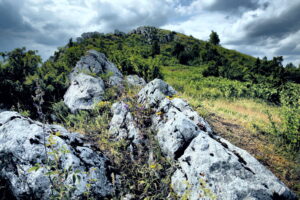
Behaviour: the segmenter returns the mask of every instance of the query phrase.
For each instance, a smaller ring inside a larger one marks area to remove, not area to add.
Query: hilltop
[[[14,169],[9,167],[12,163],[1,161],[2,172],[0,182],[6,189],[0,189],[0,193],[19,198],[23,195],[35,195],[39,198],[48,198],[52,190],[57,196],[70,192],[71,197],[102,197],[155,198],[168,198],[198,199],[203,196],[213,199],[217,197],[225,199],[231,198],[240,199],[250,196],[256,199],[296,198],[291,191],[268,170],[259,163],[254,157],[264,164],[293,190],[299,193],[299,156],[300,140],[299,136],[300,104],[299,96],[300,92],[299,79],[300,69],[290,64],[284,68],[282,64],[282,57],[275,57],[270,60],[257,58],[224,48],[214,41],[203,41],[178,33],[153,27],[141,27],[128,33],[117,32],[108,34],[95,32],[85,33],[74,41],[70,39],[66,46],[60,48],[43,64],[36,51],[28,51],[24,48],[3,54],[4,61],[0,63],[0,102],[2,110],[11,110],[0,113],[0,136],[4,145],[0,152],[6,157],[12,155],[14,166],[21,165],[31,172],[23,177],[16,174]],[[43,173],[52,176],[61,175],[66,176],[67,180],[59,180],[53,184],[44,181],[39,189],[35,185]],[[30,130],[12,138],[13,143],[22,140],[24,145],[7,148],[6,143],[8,137],[26,129]],[[54,160],[36,157],[44,149],[54,155]],[[259,146],[274,148],[274,144],[278,145],[277,152],[268,153],[266,149],[253,150]],[[71,180],[70,175],[75,175],[73,187],[61,187]],[[33,157],[30,162],[22,162],[19,157]],[[241,192],[240,183],[249,186]],[[17,189],[25,184],[29,184],[28,188]],[[11,180],[16,180],[20,185],[13,184]],[[244,144],[253,139],[254,144]],[[83,179],[79,187],[77,179]],[[251,155],[237,147],[246,149]],[[37,149],[30,153],[26,149]],[[267,155],[271,155],[273,159],[268,160]],[[287,166],[280,166],[282,160]],[[19,148],[26,150],[22,154]],[[184,182],[183,186],[177,182]],[[72,160],[76,163],[69,164]]]

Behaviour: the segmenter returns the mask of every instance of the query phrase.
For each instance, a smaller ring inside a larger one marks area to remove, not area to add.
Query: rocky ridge
[[[209,124],[183,100],[178,97],[176,91],[169,85],[160,79],[156,79],[146,84],[144,80],[136,76],[123,77],[115,65],[108,61],[104,54],[94,51],[89,51],[77,64],[70,76],[71,84],[63,100],[72,112],[92,109],[94,104],[101,100],[107,88],[115,86],[122,87],[126,84],[137,87],[143,87],[137,95],[137,102],[147,109],[152,110],[149,123],[146,127],[156,134],[155,138],[158,142],[162,152],[173,164],[175,169],[174,173],[170,174],[173,190],[180,198],[195,199],[267,199],[296,199],[295,195],[267,169],[248,153],[214,134]],[[71,167],[90,172],[81,174],[83,181],[77,184],[73,197],[79,197],[85,192],[87,183],[90,178],[98,180],[92,186],[92,194],[100,198],[114,194],[114,186],[110,181],[107,158],[99,152],[96,148],[84,141],[84,137],[79,134],[69,132],[62,127],[55,125],[47,125],[25,118],[14,112],[1,112],[0,117],[0,152],[1,156],[0,163],[0,179],[5,181],[16,198],[20,199],[29,195],[35,195],[43,200],[49,197],[51,184],[45,175],[47,171],[44,167],[32,173],[26,172],[37,163],[43,164],[46,160],[43,139],[49,140],[52,136],[57,142],[53,148],[65,146],[71,153],[62,157],[61,167]],[[133,151],[136,145],[146,143],[143,135],[145,131],[139,127],[139,121],[125,102],[119,101],[112,105],[112,118],[110,124],[109,133],[117,140],[124,139],[130,141],[129,151]],[[109,75],[107,80],[102,80],[101,75]],[[91,172],[90,168],[96,168]],[[71,180],[67,177],[66,182]],[[50,146],[47,151],[51,151]]]
[[[158,32],[157,28],[149,26],[141,26],[134,30],[129,32],[128,34],[137,34],[141,35],[146,38],[147,42],[151,44],[155,41],[157,40],[158,42],[163,43],[172,42],[170,41],[176,40],[176,34],[173,32],[171,32],[165,35],[159,35]]]
[[[94,196],[104,197],[112,194],[114,189],[107,176],[109,174],[108,167],[108,159],[87,143],[81,134],[70,132],[58,125],[49,125],[38,122],[22,116],[15,112],[5,111],[0,113],[0,179],[6,182],[15,199],[49,199],[54,195],[52,181],[59,178],[60,174],[50,173],[60,169],[68,169],[68,173],[63,174],[67,177],[61,180],[61,184],[72,185],[74,189],[69,198],[72,199],[79,198],[83,198],[84,193],[87,189],[87,185],[90,184],[90,180],[96,180],[91,183],[91,195]],[[49,166],[50,164],[49,160],[54,161],[57,155],[59,158],[53,167],[57,166],[56,170]],[[73,175],[80,179],[74,181]]]

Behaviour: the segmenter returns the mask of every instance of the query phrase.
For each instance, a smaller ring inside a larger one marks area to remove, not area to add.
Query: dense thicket
[[[38,52],[30,50],[28,51],[24,48],[19,48],[7,53],[1,53],[4,62],[0,62],[0,104],[5,107],[9,108],[14,107],[17,109],[31,109],[33,105],[31,96],[34,94],[35,85],[27,84],[27,79],[31,76],[35,74],[38,68],[41,63],[41,57],[36,54]]]

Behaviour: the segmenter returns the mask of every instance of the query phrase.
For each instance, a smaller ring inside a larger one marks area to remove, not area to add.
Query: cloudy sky
[[[65,45],[70,37],[76,38],[84,32],[97,31],[106,33],[112,32],[116,29],[126,32],[141,25],[151,25],[184,33],[206,41],[212,29],[219,34],[223,46],[255,56],[266,56],[270,57],[284,55],[285,63],[292,62],[296,65],[300,64],[300,0],[0,0],[0,51],[8,51],[18,47],[25,46],[30,49],[37,49],[45,60],[52,54],[57,47]]]

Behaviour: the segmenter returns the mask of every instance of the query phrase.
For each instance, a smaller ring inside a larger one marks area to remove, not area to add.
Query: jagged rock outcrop
[[[247,152],[234,146],[227,141],[217,136],[211,136],[201,132],[190,144],[183,154],[179,159],[179,166],[172,177],[172,181],[173,189],[180,195],[188,194],[190,200],[204,199],[205,195],[207,197],[227,200],[228,199],[238,200],[243,199],[269,200],[278,199],[297,199],[288,188],[284,184]]]
[[[70,74],[71,84],[64,96],[64,100],[65,104],[69,107],[72,112],[76,112],[77,110],[88,109],[92,109],[94,104],[103,99],[104,92],[106,87],[118,86],[119,88],[122,84],[123,80],[123,76],[116,66],[107,59],[105,55],[94,50],[89,50],[86,56],[83,56],[77,63],[75,67]],[[108,80],[102,80],[101,75],[105,78]]]
[[[148,107],[154,107],[152,108],[158,107],[161,101],[167,97],[169,97],[174,96],[177,92],[170,86],[166,83],[160,79],[154,79],[154,80],[150,82],[140,91],[138,95],[139,97],[138,102]]]
[[[117,29],[114,30],[114,35],[118,35],[116,36],[122,37],[126,36],[126,33],[123,32]]]
[[[176,34],[175,32],[171,32],[167,34],[158,34],[158,29],[154,27],[148,26],[142,26],[135,29],[133,30],[128,33],[129,34],[138,34],[144,36],[148,42],[148,43],[152,44],[153,42],[153,41],[157,40],[161,43],[164,43],[171,42],[176,39]]]
[[[129,111],[129,107],[126,103],[122,102],[117,102],[112,105],[112,109],[113,116],[111,120],[110,125],[109,133],[113,135],[116,139],[126,139],[131,141],[136,144],[141,143],[142,141],[141,132],[136,123],[134,120],[132,113]]]
[[[111,62],[110,62],[104,54],[96,51],[94,50],[89,50],[86,55],[81,58],[77,63],[70,75],[70,79],[73,80],[73,79],[76,75],[80,73],[91,74],[99,75],[104,74],[108,75],[109,77],[108,83],[110,86],[121,85],[123,76],[122,74],[116,66]]]
[[[158,107],[157,112],[167,113],[171,113],[173,108],[174,109],[182,113],[188,118],[194,122],[199,128],[199,129],[209,133],[212,133],[212,130],[210,126],[203,118],[199,116],[197,112],[192,109],[188,104],[187,102],[179,98],[175,98],[171,99],[165,98],[160,104],[159,109]]]
[[[106,34],[102,33],[96,31],[94,32],[89,32],[83,33],[82,32],[81,37],[77,37],[76,40],[79,44],[80,43],[84,41],[85,39],[92,38],[97,38],[105,35]]]
[[[113,194],[114,189],[107,176],[109,172],[107,168],[107,164],[108,160],[100,153],[94,150],[91,145],[85,143],[84,138],[80,134],[68,132],[66,129],[57,125],[43,125],[43,124],[24,117],[15,112],[6,111],[0,113],[0,178],[1,182],[5,182],[16,199],[50,199],[51,189],[57,175],[47,175],[50,169],[45,166],[49,165],[49,160],[55,161],[54,155],[60,157],[57,164],[58,168],[70,169],[63,180],[62,185],[73,185],[75,190],[71,194],[70,199],[83,198],[83,193],[87,191],[87,184],[91,184],[90,192],[89,196],[99,199]],[[73,174],[80,176],[80,180],[73,181]],[[37,164],[41,166],[36,170],[29,170]],[[59,153],[52,153],[55,151]]]
[[[104,94],[105,88],[105,86],[103,80],[99,77],[92,77],[92,76],[81,73],[80,73],[72,79],[71,84],[64,96],[64,100],[65,104],[69,107],[72,112],[74,112],[78,110],[87,109],[92,109],[95,102],[102,100]]]
[[[125,77],[126,82],[130,85],[133,86],[137,86],[135,87],[140,86],[144,86],[146,85],[146,81],[142,78],[137,75],[129,75]]]
[[[177,169],[172,176],[172,187],[179,196],[184,196],[190,199],[234,199],[238,200],[243,199],[274,199],[278,198],[287,199],[296,199],[293,193],[268,170],[249,154],[243,150],[239,149],[223,139],[213,134],[210,127],[187,103],[180,99],[174,97],[177,91],[161,80],[156,79],[146,85],[139,93],[139,103],[142,103],[154,109],[156,113],[152,118],[153,129],[157,131],[157,139],[164,154],[174,160],[177,164]]]
[[[198,135],[200,130],[211,132],[210,126],[185,102],[181,99],[172,97],[177,93],[174,89],[163,81],[159,79],[155,79],[146,85],[139,93],[139,102],[143,104],[148,105],[156,110],[156,114],[152,118],[153,129],[157,131],[157,138],[159,143],[162,150],[167,156],[171,158],[176,159],[182,155],[185,149],[193,139]]]

